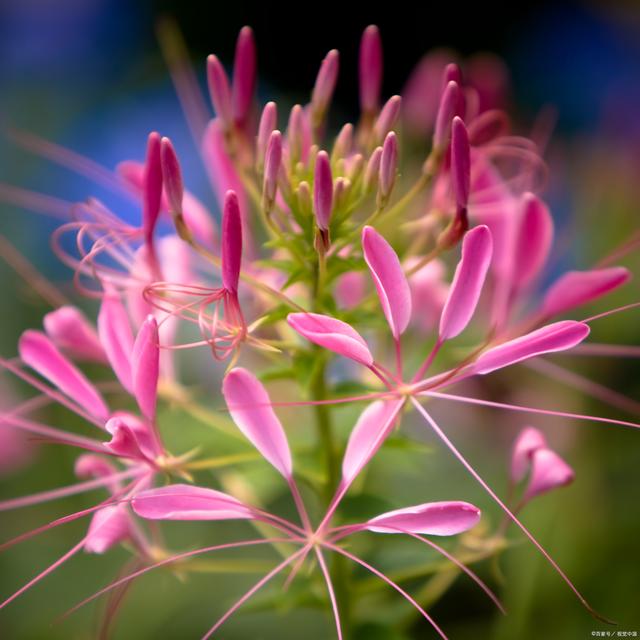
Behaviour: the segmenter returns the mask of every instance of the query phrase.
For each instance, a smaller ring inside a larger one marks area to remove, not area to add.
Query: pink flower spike
[[[342,487],[349,486],[374,455],[383,443],[390,432],[397,416],[403,404],[403,400],[384,401],[377,401],[367,406],[360,416],[350,435],[344,456],[342,467]]]
[[[144,171],[143,211],[142,218],[142,222],[145,240],[148,246],[151,245],[155,228],[160,211],[163,189],[163,180],[161,162],[161,145],[159,133],[153,132],[148,136],[147,150]]]
[[[231,92],[227,75],[225,70],[218,58],[213,54],[208,56],[207,61],[207,75],[209,91],[212,103],[217,116],[223,124],[225,130],[229,129],[233,122],[233,113]]]
[[[379,183],[379,193],[383,203],[388,200],[396,180],[398,163],[398,149],[397,138],[394,132],[389,132],[384,140],[380,162]]]
[[[289,481],[292,477],[292,464],[290,451],[284,430],[271,405],[271,401],[265,388],[254,375],[244,368],[234,368],[225,376],[222,387],[222,391],[228,408],[234,421],[242,432],[265,458],[271,464]]]
[[[462,255],[457,267],[440,319],[439,336],[440,341],[448,340],[457,336],[465,329],[471,319],[478,303],[489,266],[490,266],[493,249],[492,236],[487,226],[481,224],[465,234],[462,245]]]
[[[256,89],[257,70],[255,42],[252,29],[245,25],[239,33],[236,45],[233,72],[232,95],[233,116],[237,124],[243,125],[250,114]]]
[[[253,515],[249,508],[230,495],[211,489],[182,484],[176,484],[141,492],[134,497],[131,504],[134,512],[142,518],[153,520],[221,520],[252,519]]]
[[[458,210],[466,209],[468,203],[470,188],[470,148],[467,130],[461,118],[457,116],[452,120],[451,147],[451,169],[453,190]]]
[[[450,81],[445,87],[442,94],[437,114],[433,137],[433,148],[442,152],[446,149],[451,129],[451,124],[453,119],[457,114],[461,96],[460,87],[456,82]]]
[[[323,60],[320,67],[311,96],[311,111],[313,123],[317,125],[324,117],[331,101],[337,80],[339,68],[339,52],[334,49],[329,52]]]
[[[100,362],[104,362],[106,358],[104,350],[94,328],[81,311],[73,306],[63,306],[45,315],[43,321],[45,332],[58,348],[75,359]]]
[[[480,355],[472,366],[471,373],[484,375],[493,371],[542,354],[568,350],[580,343],[587,337],[590,331],[589,326],[583,323],[574,321],[561,321],[543,327],[525,335],[502,344],[486,351]]]
[[[526,285],[534,279],[540,272],[547,260],[553,239],[553,221],[546,205],[532,193],[526,193],[522,195],[521,206],[521,216],[515,244],[514,267],[514,284],[521,287]]]
[[[382,45],[379,30],[375,25],[370,25],[364,31],[360,42],[359,65],[360,105],[363,113],[374,113],[378,110],[382,83],[383,64],[382,53]]]
[[[151,421],[155,420],[159,371],[159,341],[157,320],[152,316],[148,316],[139,331],[132,349],[131,358],[131,370],[133,391],[139,406],[144,416]]]
[[[263,169],[267,148],[272,132],[276,129],[277,123],[277,107],[275,102],[268,102],[263,109],[259,124],[258,133],[256,143],[256,165],[259,171]]]
[[[18,345],[19,354],[24,363],[33,369],[74,401],[91,415],[102,420],[106,420],[109,414],[109,410],[99,392],[80,371],[63,356],[49,339],[43,333],[33,330],[27,330],[21,335]]]
[[[624,267],[611,267],[609,268],[586,271],[570,271],[561,276],[548,290],[542,304],[542,316],[550,317],[562,314],[574,308],[591,302],[606,294],[630,280],[630,272]]]
[[[320,151],[316,158],[314,177],[313,193],[314,211],[318,228],[324,231],[328,230],[333,206],[333,181],[329,157],[326,151]]]
[[[276,197],[279,175],[282,159],[282,136],[279,130],[274,130],[271,134],[265,155],[264,166],[263,195],[267,209],[271,209]]]
[[[371,226],[364,226],[362,234],[362,244],[364,257],[372,276],[386,318],[396,341],[407,327],[411,317],[412,305],[410,288],[397,255],[389,243]]]
[[[242,224],[240,210],[237,197],[235,191],[228,191],[225,197],[222,220],[222,279],[224,288],[231,293],[236,294],[238,287],[242,256]]]
[[[181,170],[178,158],[174,148],[169,138],[163,137],[161,141],[161,160],[164,188],[167,198],[171,214],[182,213],[183,206],[184,188]]]
[[[530,465],[533,454],[536,450],[547,447],[546,439],[541,431],[533,427],[526,427],[519,434],[513,446],[511,461],[511,476],[512,482],[517,483],[521,481],[525,476]]]
[[[84,549],[87,553],[102,554],[129,537],[130,533],[130,528],[129,515],[126,505],[122,504],[118,504],[105,507],[95,512],[92,518],[84,544]]]
[[[574,471],[560,456],[553,451],[547,448],[539,448],[533,452],[531,463],[531,471],[529,483],[522,501],[527,501],[537,496],[557,488],[570,484],[574,478]]]
[[[470,503],[459,501],[451,501],[447,502],[434,502],[396,510],[378,516],[366,522],[366,528],[371,531],[382,533],[408,533],[444,536],[455,535],[466,531],[472,528],[479,522],[481,514],[480,510]]]
[[[374,133],[376,141],[380,141],[384,140],[386,136],[395,126],[398,120],[402,101],[400,95],[393,95],[384,105],[378,117],[374,126]]]
[[[312,313],[293,313],[288,315],[287,321],[294,330],[313,343],[367,366],[371,366],[374,360],[367,344],[360,334],[348,324],[337,319],[324,315]]]
[[[131,358],[134,342],[134,338],[130,323],[128,314],[117,293],[108,289],[103,296],[98,316],[98,331],[101,343],[106,353],[109,363],[122,385],[129,393],[133,393],[133,386],[131,372]]]

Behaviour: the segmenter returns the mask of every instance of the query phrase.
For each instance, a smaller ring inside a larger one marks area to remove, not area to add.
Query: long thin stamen
[[[321,550],[315,546],[315,550],[317,558],[326,583],[335,621],[338,640],[342,640],[343,636],[342,631],[339,610],[337,601],[331,577]]]

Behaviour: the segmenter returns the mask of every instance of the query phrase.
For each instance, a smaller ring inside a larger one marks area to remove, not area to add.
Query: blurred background
[[[335,1],[297,5],[240,2],[202,3],[167,0],[0,0],[0,115],[2,128],[14,127],[62,144],[110,168],[125,158],[143,159],[147,133],[154,128],[176,141],[189,188],[211,205],[213,200],[156,40],[158,21],[170,16],[183,32],[193,62],[202,82],[206,55],[213,52],[230,65],[238,30],[247,23],[254,28],[259,54],[259,100],[276,99],[289,103],[306,100],[323,56],[333,47],[341,52],[341,73],[331,118],[334,124],[355,118],[357,111],[357,50],[362,28],[373,22],[381,28],[385,57],[384,96],[400,93],[417,62],[431,49],[444,48],[465,57],[482,51],[493,64],[504,64],[504,83],[495,88],[512,111],[520,131],[529,132],[541,110],[553,107],[558,123],[546,155],[551,173],[545,192],[566,249],[557,256],[558,267],[587,268],[638,228],[640,189],[640,5],[637,0],[597,2],[425,3],[418,7],[395,2],[379,10],[354,8]],[[577,475],[574,485],[535,504],[524,517],[596,607],[620,624],[609,629],[591,618],[529,545],[518,544],[503,557],[507,619],[497,617],[474,586],[460,579],[431,612],[453,639],[569,639],[593,637],[593,631],[640,631],[640,492],[637,471],[640,460],[639,435],[623,428],[547,419],[535,421],[566,454]],[[115,631],[116,638],[184,638],[197,636],[253,575],[230,577],[223,572],[193,577],[185,584],[162,573],[135,588]],[[93,638],[96,613],[88,610],[61,624],[50,625],[57,615],[114,576],[119,550],[105,557],[79,557],[0,615],[0,638]],[[21,149],[4,136],[0,137],[0,181],[74,202],[92,194],[105,199],[123,216],[134,221],[137,211],[100,187]],[[71,482],[73,453],[17,440],[4,446],[0,495],[3,499]],[[452,432],[497,488],[505,487],[508,444],[524,421],[491,413],[457,411],[447,417]],[[0,202],[0,234],[67,294],[71,294],[70,273],[50,251],[50,234],[60,221]],[[273,610],[266,604],[238,617],[220,633],[220,638],[332,638],[327,616],[297,605]],[[0,355],[13,358],[22,329],[39,326],[48,307],[5,261],[0,261]],[[0,595],[8,594],[66,550],[81,534],[83,526],[76,523],[0,555]],[[589,376],[633,398],[640,398],[640,366],[633,359],[586,359],[580,363]],[[487,506],[487,500],[451,459],[438,455],[423,459],[425,485],[441,478],[453,495]],[[0,540],[89,504],[80,498],[0,515]],[[549,384],[546,404],[635,420],[639,418]],[[639,344],[638,315],[633,312],[594,325],[595,340]],[[407,485],[406,468],[388,477],[380,467],[379,487],[393,488],[408,501],[420,488]],[[2,407],[25,391],[5,376],[0,381]],[[636,299],[636,281],[603,307]],[[408,629],[406,638],[434,637],[420,625]],[[387,638],[373,627],[361,631],[363,638]],[[632,255],[623,262],[638,275],[638,259]],[[530,373],[522,377],[522,385],[539,383]],[[206,539],[206,529],[194,527],[195,539]],[[500,515],[488,505],[489,518]]]

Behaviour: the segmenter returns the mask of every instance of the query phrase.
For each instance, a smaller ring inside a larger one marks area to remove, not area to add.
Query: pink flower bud
[[[364,177],[364,188],[365,192],[370,192],[377,187],[382,153],[383,149],[379,145],[372,153],[366,166]]]
[[[364,30],[360,44],[359,67],[360,99],[361,110],[365,113],[375,113],[379,106],[382,81],[382,73],[383,67],[381,38],[377,26],[371,25]]]
[[[470,187],[470,147],[466,128],[462,119],[456,116],[453,120],[452,125],[451,156],[451,169],[453,189],[457,210],[461,210],[466,209],[468,203]]]
[[[383,202],[388,199],[395,183],[397,171],[398,159],[398,152],[397,139],[394,132],[390,132],[386,137],[383,145],[380,163],[379,180],[379,193]]]
[[[462,86],[462,74],[459,66],[455,63],[450,63],[445,66],[443,77],[443,87],[446,87],[448,83],[452,81],[456,83],[460,86]]]
[[[433,138],[433,149],[443,150],[447,145],[452,120],[457,114],[461,94],[459,85],[455,81],[450,81],[446,86],[442,94],[437,114]]]
[[[572,468],[557,454],[552,450],[545,448],[539,448],[533,452],[531,462],[531,470],[529,484],[525,493],[523,500],[527,501],[537,496],[563,486],[570,484],[573,480],[575,475]]]
[[[149,246],[152,240],[155,228],[160,211],[163,185],[160,152],[160,137],[158,133],[152,132],[148,138],[147,148],[144,171],[143,209],[142,218],[143,228],[146,242]]]
[[[292,165],[299,161],[302,157],[302,152],[304,144],[304,111],[300,105],[296,105],[291,109],[287,130],[287,139],[290,161]]]
[[[328,230],[333,204],[333,182],[329,156],[325,151],[320,151],[317,156],[315,167],[313,191],[314,211],[318,228],[324,231]]]
[[[334,49],[329,52],[324,59],[321,64],[312,93],[311,102],[311,107],[312,121],[317,125],[324,117],[334,92],[337,80],[339,65],[339,55],[338,51]]]
[[[390,97],[385,104],[381,111],[379,116],[374,126],[374,133],[376,141],[382,141],[385,137],[394,127],[399,117],[401,104],[401,97],[397,95]]]
[[[233,121],[233,113],[231,92],[227,75],[218,57],[212,54],[207,59],[207,72],[208,84],[211,100],[216,114],[222,123],[225,129],[229,128]]]
[[[224,288],[234,295],[237,291],[241,266],[242,250],[242,224],[240,210],[236,192],[229,190],[225,196],[222,219],[222,279]]]
[[[271,134],[265,157],[265,164],[263,186],[263,195],[268,209],[270,209],[275,199],[278,182],[279,172],[282,159],[282,137],[280,131],[274,130]]]
[[[256,166],[259,172],[263,170],[265,155],[272,131],[277,127],[277,107],[275,102],[268,102],[263,109],[259,124],[258,133],[256,144]]]
[[[348,155],[351,151],[353,147],[353,126],[350,122],[343,126],[335,140],[331,156],[332,161],[334,162]]]
[[[233,75],[232,102],[234,120],[240,125],[244,124],[250,113],[256,88],[256,49],[252,29],[246,25],[240,30],[236,45]]]
[[[181,213],[184,191],[181,171],[178,159],[172,144],[169,138],[163,137],[161,141],[161,156],[162,174],[166,196],[172,213]]]

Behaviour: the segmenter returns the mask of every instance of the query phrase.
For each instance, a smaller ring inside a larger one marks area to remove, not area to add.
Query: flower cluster
[[[534,426],[524,429],[514,444],[507,498],[491,488],[432,415],[431,402],[458,403],[637,427],[633,422],[492,400],[468,393],[481,377],[522,363],[584,389],[588,380],[545,359],[545,355],[579,349],[590,333],[590,322],[623,309],[619,308],[585,319],[566,319],[629,280],[628,270],[614,266],[565,272],[543,291],[538,286],[553,247],[554,220],[538,192],[546,169],[541,156],[544,140],[514,135],[500,99],[456,64],[429,60],[418,67],[404,95],[382,100],[383,49],[378,28],[371,26],[362,35],[359,63],[360,121],[343,125],[333,139],[328,115],[339,72],[339,52],[331,50],[322,62],[307,105],[294,105],[284,119],[273,101],[257,109],[256,45],[249,27],[240,31],[231,79],[217,56],[207,59],[207,81],[215,117],[209,121],[194,79],[181,61],[171,60],[176,86],[213,187],[221,217],[219,229],[208,207],[185,188],[179,157],[170,139],[150,133],[144,163],[126,159],[112,172],[100,169],[97,177],[140,203],[140,225],[130,225],[95,198],[72,206],[52,242],[57,255],[74,270],[77,290],[100,304],[95,324],[77,306],[63,305],[44,316],[42,330],[28,329],[18,341],[18,359],[2,360],[3,367],[32,386],[38,395],[3,409],[0,427],[0,462],[8,435],[22,431],[80,451],[75,467],[79,483],[0,503],[3,512],[101,488],[104,498],[93,507],[67,515],[2,544],[1,550],[78,518],[91,518],[84,535],[67,553],[0,603],[2,609],[78,552],[101,554],[122,543],[137,560],[136,568],[77,605],[70,612],[158,567],[188,573],[192,557],[221,550],[268,544],[284,557],[230,607],[202,637],[208,638],[255,593],[281,573],[288,572],[287,587],[305,566],[318,568],[334,618],[337,638],[350,637],[345,559],[355,563],[393,589],[444,638],[446,634],[429,615],[426,604],[344,543],[358,533],[399,534],[427,545],[475,581],[501,610],[497,596],[470,568],[428,536],[472,535],[481,557],[498,556],[505,547],[507,524],[518,527],[594,616],[600,617],[518,515],[533,498],[571,482],[575,473]],[[398,496],[396,509],[361,520],[351,517],[343,501],[374,456],[414,416],[447,448],[505,515],[495,533],[479,524],[481,510],[464,500],[441,500],[408,506]],[[159,405],[196,406],[179,365],[192,349],[204,350],[223,379],[220,389],[213,389],[213,406],[224,402],[235,426],[224,425],[219,438],[242,435],[279,474],[290,494],[294,515],[276,513],[223,483],[223,476],[197,474],[208,466],[199,449],[169,452],[163,436],[181,429]],[[247,521],[261,536],[184,551],[170,551],[153,521]],[[314,412],[318,434],[316,458],[325,466],[300,484],[300,468],[274,408],[305,406]],[[59,404],[96,428],[92,438],[39,421],[34,416],[50,403]],[[364,404],[340,459],[332,417],[336,406]],[[51,144],[18,133],[16,141],[87,174],[92,165]],[[291,382],[289,399],[274,402],[263,384],[278,378]],[[108,373],[110,381],[95,385],[84,371],[87,363]],[[517,501],[516,487],[527,478]]]

